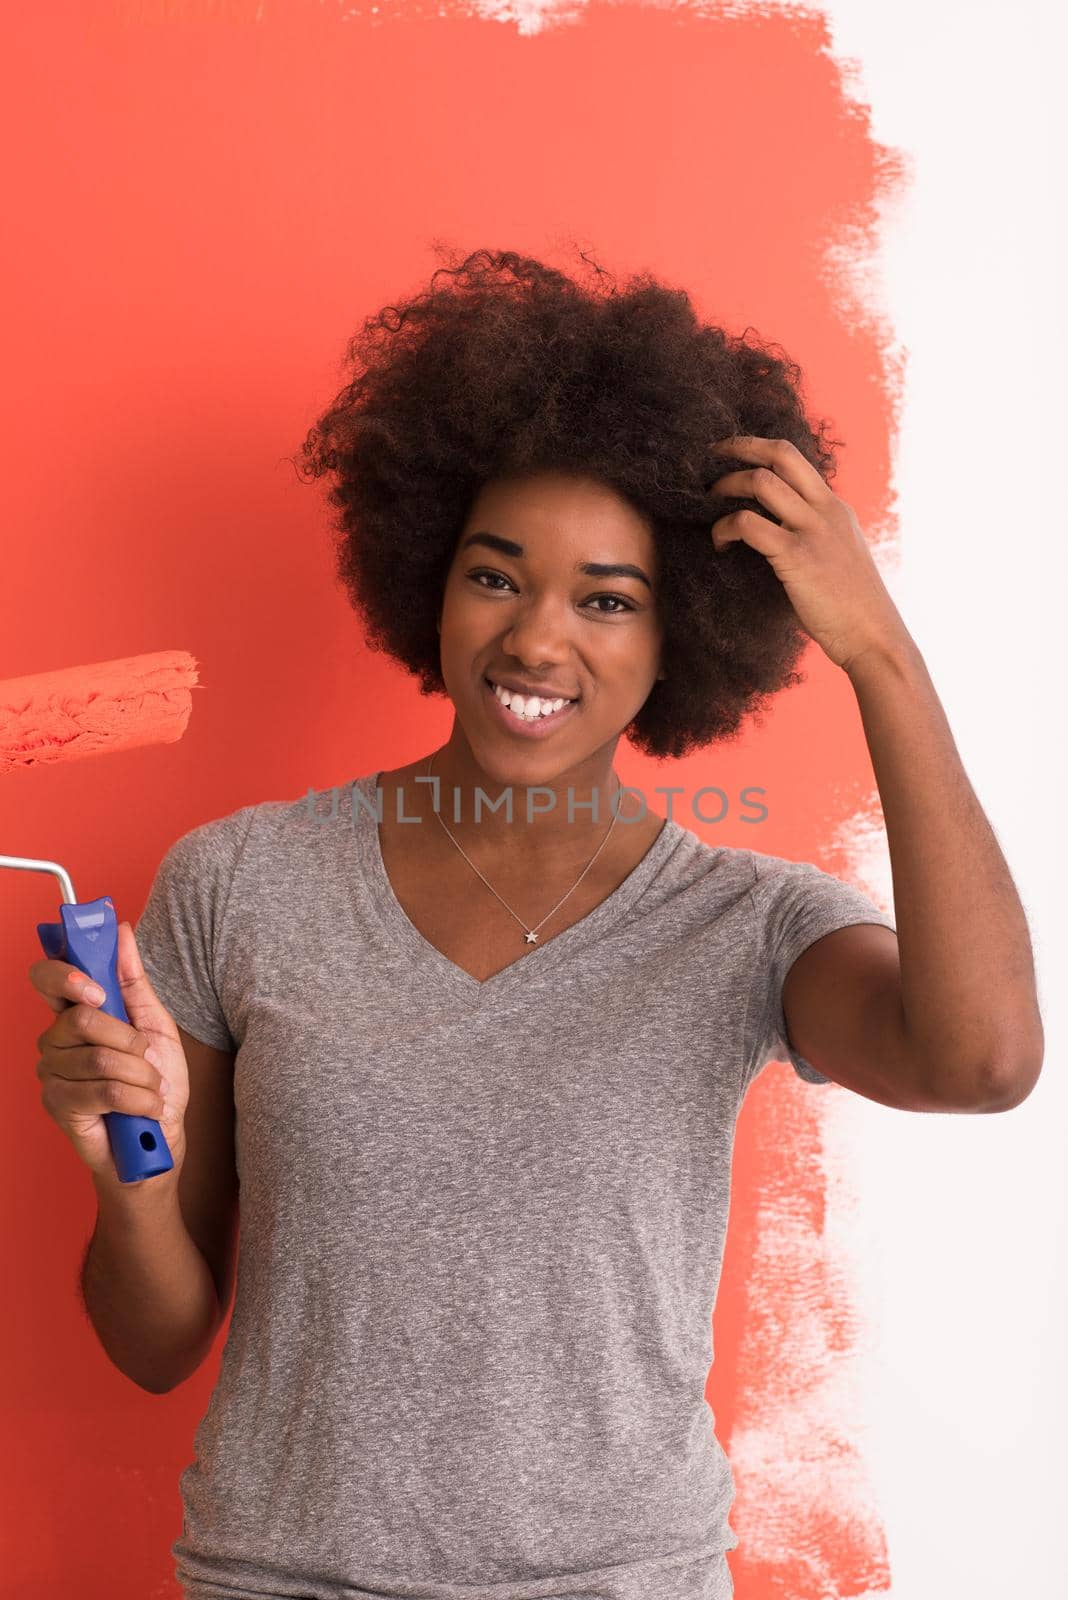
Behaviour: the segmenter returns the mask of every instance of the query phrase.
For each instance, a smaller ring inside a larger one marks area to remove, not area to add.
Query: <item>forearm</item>
[[[953,1096],[966,1104],[971,1084],[980,1100],[987,1094],[1026,1095],[1040,1070],[1044,1041],[1027,919],[1003,855],[960,761],[950,727],[918,646],[909,637],[892,649],[868,651],[846,668],[857,698],[881,800],[891,860],[905,1024],[918,1053]]]
[[[83,1266],[81,1282],[86,1310],[109,1360],[134,1382],[151,1393],[165,1393],[194,1372],[209,1351],[222,1320],[214,1278],[207,1263],[187,1231],[180,1211],[176,1179],[169,1173],[131,1186],[93,1178],[98,1206],[97,1224]]]

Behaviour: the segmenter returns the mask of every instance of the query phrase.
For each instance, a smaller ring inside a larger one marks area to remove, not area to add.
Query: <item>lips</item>
[[[504,705],[492,687],[490,678],[484,677],[483,687],[488,698],[490,714],[497,726],[518,739],[535,741],[551,737],[562,724],[577,713],[578,699],[571,700],[556,712],[525,720],[514,714]]]
[[[568,693],[561,689],[544,688],[525,688],[509,683],[490,674],[484,675],[489,685],[505,689],[512,694],[519,694],[528,699],[535,696],[544,701],[554,700],[561,698],[567,700],[577,700],[579,696]]]

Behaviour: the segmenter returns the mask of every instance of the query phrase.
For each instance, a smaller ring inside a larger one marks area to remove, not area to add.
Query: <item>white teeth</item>
[[[566,699],[543,700],[536,696],[525,697],[502,688],[490,680],[495,696],[516,715],[524,720],[535,720],[540,716],[549,716],[572,702]]]

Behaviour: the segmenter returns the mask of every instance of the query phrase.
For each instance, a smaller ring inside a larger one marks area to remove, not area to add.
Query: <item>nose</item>
[[[517,610],[509,627],[502,636],[501,643],[503,651],[532,670],[565,664],[572,659],[572,644],[569,626],[569,610],[567,602],[555,603],[547,594],[540,599],[531,599]]]

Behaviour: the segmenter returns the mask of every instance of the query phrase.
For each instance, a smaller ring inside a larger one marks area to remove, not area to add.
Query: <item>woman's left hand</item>
[[[791,442],[754,436],[735,436],[715,444],[715,452],[756,463],[753,468],[728,472],[709,486],[722,496],[755,498],[781,520],[781,527],[754,510],[742,509],[722,516],[713,523],[713,541],[717,551],[739,538],[765,556],[786,590],[802,627],[837,665],[847,671],[863,652],[911,643],[911,637],[882,579],[853,509],[834,494],[820,473]]]

